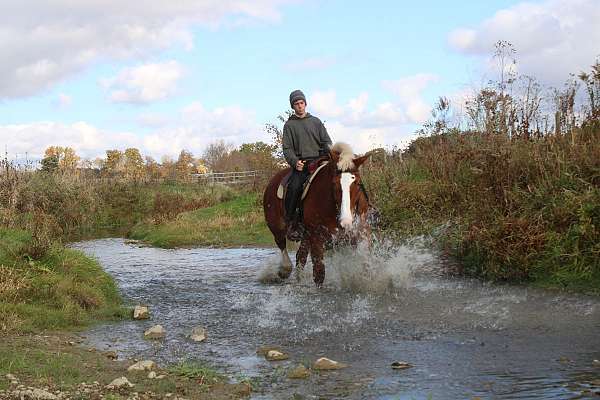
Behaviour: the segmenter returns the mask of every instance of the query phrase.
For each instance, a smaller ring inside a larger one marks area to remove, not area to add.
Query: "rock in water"
[[[279,351],[275,350],[271,350],[267,352],[265,356],[266,360],[271,361],[276,361],[285,360],[289,358],[289,356]]]
[[[400,361],[396,361],[391,364],[392,369],[404,369],[411,368],[412,366],[412,365],[406,362]]]
[[[134,386],[132,383],[130,383],[126,377],[121,377],[115,379],[105,387],[108,389],[117,389],[125,387],[129,387],[130,388]]]
[[[160,339],[164,338],[165,334],[165,332],[164,328],[160,325],[156,325],[144,332],[144,338],[149,339]]]
[[[256,354],[262,356],[266,356],[267,353],[272,350],[280,352],[283,352],[281,348],[277,346],[272,346],[269,345],[265,346],[261,346],[261,347],[257,349]]]
[[[314,364],[313,369],[318,370],[333,370],[342,369],[348,367],[348,365],[343,363],[339,362],[323,357],[317,360]]]
[[[129,372],[134,371],[150,371],[156,368],[156,364],[154,361],[148,360],[143,360],[145,361],[140,361],[132,365],[127,369]]]
[[[287,375],[288,378],[293,379],[305,379],[309,377],[310,376],[310,372],[304,365],[300,364],[295,368],[289,371]]]
[[[141,305],[137,305],[134,309],[133,314],[133,319],[138,320],[144,319],[148,319],[149,317],[149,308],[146,306]]]
[[[190,339],[196,342],[201,342],[205,340],[206,340],[206,331],[204,328],[200,327],[194,327],[191,332]]]

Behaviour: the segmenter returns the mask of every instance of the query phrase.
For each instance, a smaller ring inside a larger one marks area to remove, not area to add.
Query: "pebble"
[[[348,365],[343,363],[339,362],[323,357],[318,359],[317,359],[314,364],[313,369],[320,370],[333,370],[342,369],[348,367]]]
[[[156,368],[156,364],[154,361],[148,360],[143,360],[145,361],[140,361],[128,367],[128,372],[135,371],[150,371]]]
[[[165,334],[165,329],[160,325],[156,325],[144,332],[144,338],[149,339],[160,339],[164,338]]]
[[[271,350],[267,352],[265,356],[266,360],[271,361],[276,361],[285,360],[289,358],[290,357],[286,354],[276,350]]]

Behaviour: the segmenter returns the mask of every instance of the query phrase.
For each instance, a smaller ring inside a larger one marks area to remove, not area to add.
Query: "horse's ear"
[[[357,169],[370,157],[372,153],[370,152],[369,152],[364,155],[360,157],[353,159],[353,163],[354,163],[356,169]]]

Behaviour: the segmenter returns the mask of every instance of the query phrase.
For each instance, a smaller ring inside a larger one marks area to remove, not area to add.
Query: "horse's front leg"
[[[310,244],[309,239],[305,236],[302,240],[299,248],[296,254],[296,263],[295,276],[298,283],[301,279],[301,275],[303,271],[306,264],[308,255],[310,250]]]
[[[325,275],[325,268],[323,262],[324,246],[324,242],[319,235],[310,235],[310,248],[311,258],[313,265],[313,279],[317,287],[321,287],[324,281]]]

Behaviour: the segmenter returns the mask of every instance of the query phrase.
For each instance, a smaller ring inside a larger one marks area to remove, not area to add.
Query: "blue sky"
[[[288,92],[299,87],[308,95],[308,110],[323,119],[333,139],[351,142],[359,152],[378,146],[403,146],[413,137],[415,129],[428,117],[430,106],[440,94],[459,100],[496,73],[489,65],[494,41],[510,40],[517,48],[520,72],[536,75],[547,84],[559,85],[571,73],[587,68],[600,53],[600,30],[595,22],[600,19],[600,4],[597,0],[495,1],[465,1],[458,3],[435,1],[301,1],[263,0],[251,1],[183,0],[174,6],[158,0],[132,2],[128,7],[112,0],[79,3],[75,6],[67,0],[53,0],[42,6],[32,0],[0,5],[0,58],[11,61],[0,67],[0,145],[12,155],[27,153],[35,158],[49,145],[73,146],[83,157],[94,158],[110,148],[136,147],[155,158],[165,155],[175,156],[184,147],[200,157],[205,145],[218,139],[236,144],[269,139],[261,127],[288,108]]]

